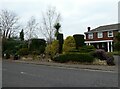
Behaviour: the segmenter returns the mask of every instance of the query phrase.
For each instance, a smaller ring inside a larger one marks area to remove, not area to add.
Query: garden
[[[0,18],[2,19],[1,25],[2,33],[2,55],[3,59],[26,60],[30,61],[28,60],[35,61],[33,60],[44,61],[54,62],[63,63],[69,63],[90,64],[98,64],[111,65],[115,65],[113,55],[120,55],[120,33],[117,34],[114,38],[114,43],[113,47],[115,48],[114,52],[110,53],[108,53],[101,49],[97,49],[93,46],[87,46],[84,41],[84,35],[80,34],[74,34],[76,35],[66,37],[66,39],[65,40],[62,33],[60,33],[61,27],[60,21],[61,17],[59,12],[58,14],[54,8],[49,8],[44,14],[42,19],[42,23],[37,21],[33,15],[27,22],[24,27],[23,27],[18,29],[18,27],[20,27],[20,24],[17,23],[19,19],[17,17],[19,16],[15,15],[17,14],[7,10],[2,10]],[[44,39],[40,39],[35,33],[37,32],[40,36],[40,34],[44,36],[45,37]],[[12,28],[16,28],[16,29],[12,29]],[[52,18],[54,19],[49,19]],[[21,33],[20,30],[20,29],[21,29]],[[16,31],[16,36],[15,34]],[[39,31],[40,29],[40,33]]]

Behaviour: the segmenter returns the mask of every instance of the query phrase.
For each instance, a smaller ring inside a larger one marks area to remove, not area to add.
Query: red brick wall
[[[104,32],[103,33],[103,38],[98,38],[97,36],[97,32],[94,32],[93,37],[95,38],[91,39],[88,39],[88,33],[86,33],[86,41],[93,41],[106,40],[113,40],[114,37],[108,37],[108,32],[106,31]],[[115,36],[118,32],[119,31],[113,31],[113,36]]]

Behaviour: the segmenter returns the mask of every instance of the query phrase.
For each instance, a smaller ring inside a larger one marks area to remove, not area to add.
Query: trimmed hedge
[[[79,54],[81,53],[77,54],[72,53],[70,54],[62,54],[54,57],[52,60],[56,62],[65,63],[70,61],[75,62],[86,62],[90,63],[94,61],[94,57],[87,53],[83,53]]]
[[[95,51],[95,47],[91,45],[92,46],[84,46],[80,48],[79,47],[79,52],[83,53],[87,53],[90,52]]]
[[[78,47],[83,47],[85,45],[84,40],[85,42],[84,37],[84,35],[80,34],[77,34],[73,35],[73,36],[75,40],[76,45],[76,49],[80,48]]]
[[[32,39],[31,40],[29,52],[30,51],[33,52],[31,51],[36,51],[40,53],[40,54],[44,53],[46,45],[46,41],[43,39],[34,39],[36,38]]]
[[[21,48],[17,53],[21,56],[28,55],[29,53],[29,52],[28,48]]]

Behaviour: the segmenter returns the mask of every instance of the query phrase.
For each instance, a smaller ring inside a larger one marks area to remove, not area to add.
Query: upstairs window
[[[88,36],[89,39],[93,39],[93,33],[89,33]]]
[[[98,38],[103,38],[103,33],[102,32],[98,32],[97,36],[98,34]]]
[[[113,31],[108,31],[108,37],[113,37]]]

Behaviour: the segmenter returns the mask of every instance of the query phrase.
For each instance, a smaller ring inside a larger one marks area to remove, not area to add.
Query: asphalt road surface
[[[2,87],[118,87],[118,73],[112,72],[100,71],[86,70],[80,69],[64,68],[49,66],[41,65],[29,64],[19,63],[7,62],[3,62],[3,68],[2,77],[3,75],[2,83]]]

